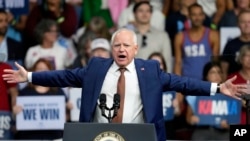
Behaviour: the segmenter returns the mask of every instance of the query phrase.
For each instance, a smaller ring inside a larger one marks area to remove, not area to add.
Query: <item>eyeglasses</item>
[[[147,45],[147,41],[146,43],[147,37],[146,35],[142,35],[142,47],[146,47]]]

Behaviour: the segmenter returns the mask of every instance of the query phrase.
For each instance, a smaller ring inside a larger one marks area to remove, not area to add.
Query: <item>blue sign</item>
[[[12,139],[11,128],[11,113],[9,112],[0,111],[0,140],[7,139]]]
[[[221,94],[217,94],[214,96],[200,96],[196,97],[196,104],[195,102],[196,108],[193,110],[195,115],[199,117],[199,121],[198,125],[220,125],[220,124],[222,120],[226,120],[228,124],[239,124],[240,122],[241,105],[241,101],[237,100],[227,96]]]
[[[173,101],[175,98],[176,92],[174,91],[166,91],[168,92],[164,92],[163,95],[162,99],[163,101],[162,100],[163,106],[163,114],[164,118],[166,121],[171,120],[174,118],[174,112]]]
[[[28,14],[29,10],[29,0],[0,0],[0,8],[8,10],[15,15],[17,15]]]

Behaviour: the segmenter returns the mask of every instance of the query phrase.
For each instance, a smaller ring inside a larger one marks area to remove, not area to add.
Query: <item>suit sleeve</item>
[[[32,75],[32,83],[36,85],[38,85],[50,87],[77,87],[81,88],[83,86],[84,78],[85,75],[88,70],[89,66],[91,66],[94,61],[93,60],[95,59],[91,59],[89,62],[87,67],[82,68],[78,68],[71,70],[65,70],[51,71],[37,72],[33,72]]]
[[[198,80],[186,77],[182,77],[177,75],[166,73],[165,73],[161,71],[160,74],[160,78],[162,82],[164,92],[165,91],[175,91],[180,92],[185,95],[203,96],[210,96],[211,92],[210,90],[211,88],[211,83],[209,82]]]
[[[82,87],[82,83],[84,78],[84,73],[85,75],[86,68],[75,68],[77,69],[69,70],[50,71],[38,72],[33,72],[32,75],[32,83],[36,85],[38,85],[50,87]]]

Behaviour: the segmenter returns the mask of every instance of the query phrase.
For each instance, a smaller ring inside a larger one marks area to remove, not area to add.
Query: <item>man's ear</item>
[[[135,55],[137,55],[139,48],[139,46],[137,45],[135,45]]]

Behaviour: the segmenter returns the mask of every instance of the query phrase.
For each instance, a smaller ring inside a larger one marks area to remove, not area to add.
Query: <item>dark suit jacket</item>
[[[151,123],[155,124],[155,127],[159,141],[166,141],[164,122],[162,108],[162,91],[173,90],[183,92],[194,93],[192,94],[210,95],[210,91],[211,83],[196,80],[165,73],[160,70],[159,63],[155,61],[147,61],[139,59],[135,59],[135,65],[138,77],[139,84],[141,96],[143,107],[144,118],[146,123]],[[76,87],[82,87],[81,111],[80,114],[80,122],[92,122],[97,104],[98,97],[99,97],[103,82],[107,72],[113,62],[113,59],[92,58],[87,67],[83,68],[79,68],[72,70],[67,70],[48,72],[36,72],[32,74],[32,83],[46,86],[65,87],[69,86]]]

